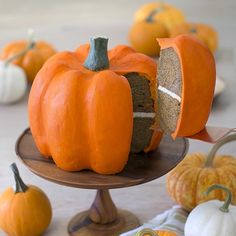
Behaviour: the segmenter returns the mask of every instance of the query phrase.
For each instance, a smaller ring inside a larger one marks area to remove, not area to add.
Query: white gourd
[[[23,97],[26,92],[27,86],[27,79],[24,71],[18,66],[11,64],[10,63],[6,65],[5,61],[1,61],[0,64],[0,103],[2,104],[6,104],[13,103],[19,100]]]
[[[230,205],[232,196],[232,193],[228,189],[223,186],[219,185],[213,185],[208,189],[208,193],[215,189],[221,189],[227,192],[227,198],[225,202],[217,200],[212,200],[198,205],[189,215],[186,222],[185,227],[185,236],[236,236],[236,206]]]
[[[4,61],[0,61],[0,104],[6,104],[13,103],[19,100],[23,97],[26,92],[27,88],[27,78],[25,73],[23,69],[20,67],[11,63],[16,59],[21,57],[27,53],[27,52],[35,47],[36,43],[34,35],[34,31],[31,29],[28,30],[28,34],[29,40],[27,46],[21,51],[15,54],[8,58]]]

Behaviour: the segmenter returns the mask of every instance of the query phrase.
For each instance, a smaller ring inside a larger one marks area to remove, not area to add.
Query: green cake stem
[[[85,67],[90,70],[94,71],[98,71],[108,69],[109,67],[109,63],[107,47],[108,43],[108,38],[99,37],[94,38],[96,37],[90,39],[90,50],[86,60],[85,59],[84,67]]]

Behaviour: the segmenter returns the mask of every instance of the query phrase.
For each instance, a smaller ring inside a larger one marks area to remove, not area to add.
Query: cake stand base
[[[108,189],[98,189],[96,196],[91,206],[90,210],[80,213],[73,217],[68,226],[68,231],[69,235],[74,236],[82,235],[85,236],[118,236],[119,234],[135,228],[139,226],[139,221],[136,216],[131,213],[127,211],[121,210],[117,210],[117,209],[112,199]]]
[[[116,220],[114,222],[106,224],[99,224],[93,223],[89,217],[89,211],[82,212],[73,217],[69,223],[68,227],[68,231],[69,235],[74,236],[107,236],[117,236],[120,234],[140,226],[139,220],[138,220],[136,216],[129,212],[124,210],[118,210],[118,216]]]

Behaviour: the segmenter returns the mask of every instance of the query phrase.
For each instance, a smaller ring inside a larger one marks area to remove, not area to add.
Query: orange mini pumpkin
[[[132,98],[130,86],[123,74],[134,73],[146,74],[153,78],[152,72],[155,75],[156,64],[149,58],[141,54],[137,54],[131,48],[124,46],[119,46],[110,51],[108,59],[107,46],[107,40],[103,38],[93,38],[91,41],[91,47],[87,44],[82,46],[75,52],[65,52],[57,54],[47,61],[36,77],[31,90],[29,98],[29,117],[31,130],[37,146],[42,154],[46,156],[51,156],[55,162],[60,168],[71,171],[78,171],[84,169],[91,169],[100,174],[113,174],[121,171],[124,167],[127,161],[130,149],[133,129],[133,115]],[[150,67],[153,67],[150,76]]]
[[[167,189],[171,197],[179,204],[187,210],[191,211],[195,207],[199,204],[206,201],[214,199],[223,200],[225,199],[226,195],[224,192],[217,190],[208,195],[203,193],[212,185],[217,184],[221,184],[227,187],[231,191],[233,196],[232,203],[236,205],[236,161],[235,157],[227,155],[216,155],[216,153],[221,146],[228,142],[236,140],[236,135],[234,134],[226,137],[214,145],[208,155],[200,153],[188,154],[182,162],[174,169],[168,174],[167,179]]]
[[[135,22],[142,21],[144,21],[151,13],[155,11],[156,12],[153,18],[153,20],[160,23],[164,25],[168,31],[173,27],[185,21],[185,17],[182,11],[171,5],[160,1],[161,2],[156,2],[148,3],[144,4],[135,14],[134,18]]]
[[[11,57],[16,56],[15,60],[11,62],[21,67],[25,72],[29,81],[32,82],[34,79],[37,73],[41,68],[45,61],[50,57],[56,53],[56,52],[52,45],[44,41],[36,41],[32,47],[28,48],[27,48],[30,43],[32,43],[26,40],[23,40],[19,41],[15,41],[8,44],[3,48],[0,57],[1,60],[5,60]]]
[[[209,25],[197,23],[190,23],[184,22],[178,25],[177,25],[170,30],[170,37],[175,37],[181,34],[187,34],[195,37],[205,43],[206,45],[211,51],[213,53],[215,52],[218,46],[218,37],[217,33],[214,28]]]
[[[138,21],[133,24],[129,32],[129,40],[133,48],[139,52],[151,56],[158,56],[160,52],[160,48],[156,41],[156,38],[164,38],[168,37],[169,34],[167,29],[164,25],[164,24],[154,19],[154,17],[156,13],[154,10],[147,18],[141,21]]]
[[[175,38],[158,39],[161,49],[158,72],[157,76],[159,85],[158,90],[158,117],[160,126],[163,131],[172,135],[173,139],[179,136],[191,136],[201,131],[205,127],[211,108],[213,97],[216,77],[215,68],[215,63],[214,58],[209,49],[198,40],[193,37],[185,35],[182,35]]]
[[[31,185],[26,185],[21,178],[17,167],[15,163],[11,164],[11,168],[14,174],[15,182],[15,188],[10,187],[5,190],[0,196],[0,227],[7,235],[14,236],[36,236],[41,235],[46,230],[49,225],[51,221],[52,215],[52,208],[49,200],[45,193],[39,188],[35,186]]]

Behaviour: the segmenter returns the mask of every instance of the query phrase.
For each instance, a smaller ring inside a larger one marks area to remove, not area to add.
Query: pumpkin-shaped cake
[[[159,85],[158,90],[158,114],[159,124],[162,130],[167,134],[171,134],[173,138],[180,136],[184,137],[193,135],[203,130],[210,114],[214,91],[216,75],[214,57],[208,48],[200,41],[193,37],[185,35],[182,35],[175,38],[163,38],[158,39],[161,49],[159,63],[159,67],[157,77]]]
[[[157,67],[154,60],[142,54],[138,54],[132,49],[126,46],[118,46],[107,52],[107,38],[91,38],[91,44],[82,45],[74,52],[63,52],[55,55],[47,61],[37,75],[32,87],[29,98],[29,117],[31,130],[37,147],[44,156],[51,156],[59,168],[71,171],[78,171],[84,169],[90,169],[101,174],[113,174],[121,171],[126,164],[130,150],[135,152],[152,150],[158,145],[162,134],[154,130],[156,123],[156,114],[157,106],[156,91],[157,87],[156,74]]]

